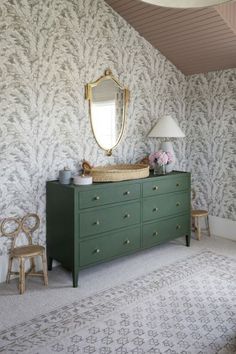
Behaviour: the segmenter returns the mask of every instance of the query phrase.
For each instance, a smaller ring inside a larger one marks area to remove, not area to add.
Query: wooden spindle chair
[[[201,231],[205,231],[205,230],[201,230],[201,219],[204,218],[205,220],[206,226],[206,231],[207,231],[209,236],[211,236],[209,222],[209,215],[207,210],[197,209],[192,208],[191,212],[192,220],[192,224],[193,230],[195,233],[197,237],[197,241],[201,239]],[[194,201],[196,197],[196,193],[194,189],[192,189],[192,202]]]
[[[6,282],[9,283],[11,275],[19,275],[19,290],[20,294],[23,294],[25,290],[25,276],[38,276],[43,277],[45,286],[49,285],[48,284],[47,265],[46,255],[46,251],[43,246],[37,245],[32,244],[32,235],[35,230],[39,227],[40,221],[38,215],[33,213],[29,213],[21,219],[10,217],[3,220],[1,224],[1,232],[2,236],[10,237],[12,239],[11,248],[9,256],[9,261]],[[16,240],[20,233],[24,233],[29,244],[21,246],[16,246]],[[40,256],[42,260],[42,272],[35,272],[35,257]],[[19,263],[19,272],[12,271],[12,267],[13,259],[18,259]],[[30,261],[30,268],[26,273],[25,268],[25,262],[28,258]],[[32,226],[30,225],[30,221],[33,217],[34,221],[34,225]],[[16,225],[12,231],[13,224]]]

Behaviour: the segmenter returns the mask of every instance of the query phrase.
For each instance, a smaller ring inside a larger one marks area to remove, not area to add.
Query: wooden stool
[[[193,222],[192,223],[193,229],[195,233],[197,230],[197,240],[201,240],[201,218],[204,218],[205,220],[208,233],[209,237],[211,236],[209,222],[209,218],[208,211],[206,210],[196,209],[192,209],[191,214]],[[192,190],[192,201],[196,198],[196,194],[194,190]],[[204,230],[202,230],[202,231],[206,231]]]
[[[20,294],[23,294],[25,290],[25,275],[34,276],[38,276],[43,277],[45,286],[49,285],[48,284],[47,265],[46,256],[46,252],[44,247],[39,245],[32,245],[32,234],[39,226],[40,221],[38,215],[30,213],[25,216],[21,219],[13,218],[7,218],[3,220],[1,226],[1,230],[2,236],[12,237],[12,242],[11,249],[9,257],[9,262],[6,282],[9,283],[11,275],[19,275],[19,290]],[[28,241],[28,245],[16,247],[16,240],[20,232],[23,232],[26,236]],[[42,272],[35,272],[35,262],[34,257],[39,256],[42,258],[42,264],[43,268]],[[12,263],[14,258],[19,259],[19,272],[12,272]],[[29,259],[31,266],[29,270],[25,273],[25,260]],[[29,222],[31,218],[35,218],[35,224],[32,226],[27,225],[27,221]],[[10,231],[6,230],[11,226],[8,224],[15,224],[15,229]]]

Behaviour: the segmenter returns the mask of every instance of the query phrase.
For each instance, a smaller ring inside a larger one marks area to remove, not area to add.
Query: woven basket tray
[[[85,164],[83,167],[86,174],[90,174],[93,178],[94,183],[95,182],[109,182],[127,180],[143,178],[145,178],[149,176],[149,166],[142,164],[124,164],[94,167],[90,168],[89,164]]]

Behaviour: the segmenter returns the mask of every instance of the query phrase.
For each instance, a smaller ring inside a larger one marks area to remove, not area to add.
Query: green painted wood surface
[[[164,194],[155,196],[155,197],[144,198],[143,203],[143,220],[146,221],[166,216],[166,215],[171,216],[189,209],[189,194],[187,190],[182,192],[174,193],[166,195]]]
[[[75,232],[74,225],[74,190],[66,188],[66,187],[57,183],[52,184],[48,183],[46,193],[47,196],[46,201],[46,223],[47,235],[46,239],[47,247],[47,256],[62,262],[68,268],[72,269],[74,263],[78,263],[76,257],[74,257],[74,248],[78,245],[79,239],[74,237]]]
[[[121,255],[139,249],[141,246],[141,234],[140,227],[134,227],[136,228],[116,231],[111,234],[103,234],[98,237],[90,239],[83,240],[80,244],[80,265],[84,266],[95,263],[99,261],[104,261],[112,257]]]
[[[108,204],[119,202],[124,202],[140,198],[141,192],[141,187],[140,182],[132,185],[119,185],[115,189],[113,185],[109,185],[102,189],[98,189],[94,188],[94,190],[82,191],[78,193],[79,205],[80,209],[90,208],[91,207],[102,206]]]
[[[143,245],[145,248],[165,242],[174,238],[180,237],[180,236],[188,234],[189,230],[189,225],[188,214],[184,214],[170,219],[156,221],[148,224],[143,224]]]
[[[107,231],[140,223],[140,201],[137,202],[114,205],[103,208],[97,208],[79,214],[80,224],[80,233],[81,237],[101,233]]]
[[[155,176],[151,175],[147,178],[143,179],[111,183],[95,183],[89,186],[61,185],[56,181],[47,182],[47,250],[49,269],[52,259],[58,260],[64,266],[72,271],[73,281],[73,286],[77,287],[79,270],[92,265],[134,252],[140,249],[154,246],[181,236],[186,236],[186,243],[189,247],[191,234],[190,205],[190,173],[175,172],[162,176]]]
[[[178,175],[179,176],[174,175],[173,178],[161,179],[162,178],[150,180],[147,182],[143,184],[143,196],[152,196],[157,195],[185,190],[189,185],[189,180],[188,176]]]

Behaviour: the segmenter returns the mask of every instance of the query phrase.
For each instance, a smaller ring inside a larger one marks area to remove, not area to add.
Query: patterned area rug
[[[236,353],[236,260],[206,251],[202,253],[177,262],[115,287],[86,298],[5,330],[0,333],[0,352],[7,353],[62,353],[137,354],[159,353],[178,354],[229,354]]]

